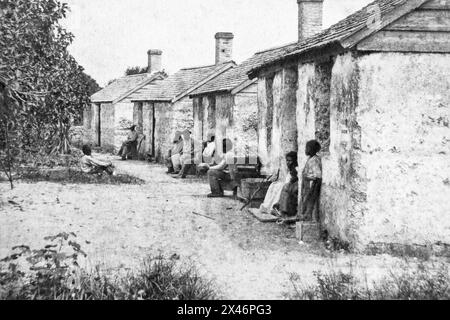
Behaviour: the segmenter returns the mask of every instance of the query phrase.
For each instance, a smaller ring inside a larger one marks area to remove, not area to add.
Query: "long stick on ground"
[[[213,218],[202,214],[195,212],[191,212],[195,215],[201,216],[212,220],[216,220]]]

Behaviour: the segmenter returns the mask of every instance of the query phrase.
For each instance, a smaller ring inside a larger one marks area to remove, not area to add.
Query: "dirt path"
[[[298,273],[306,282],[312,279],[312,271],[327,269],[331,266],[345,268],[350,261],[359,265],[359,272],[366,268],[373,277],[385,272],[387,268],[397,264],[399,260],[388,256],[371,257],[339,254],[332,258],[323,249],[298,244],[293,230],[272,224],[260,224],[254,218],[239,210],[241,204],[231,199],[208,199],[204,196],[210,191],[206,181],[196,180],[176,180],[165,174],[165,168],[141,162],[114,162],[119,170],[144,179],[147,183],[141,186],[79,185],[65,185],[50,183],[20,183],[11,191],[6,183],[0,183],[0,257],[5,256],[14,245],[27,244],[37,248],[43,243],[43,237],[61,232],[75,232],[89,257],[88,267],[100,264],[107,268],[134,268],[145,256],[161,252],[168,255],[179,254],[182,260],[193,261],[201,272],[216,281],[225,298],[236,299],[272,299],[283,298],[283,294],[292,288],[289,279],[290,272]],[[193,213],[207,215],[210,219]]]

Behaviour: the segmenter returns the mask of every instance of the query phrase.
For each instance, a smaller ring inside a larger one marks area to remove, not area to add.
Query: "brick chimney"
[[[297,0],[298,4],[298,11],[299,15],[298,24],[298,38],[299,42],[318,33],[322,30],[323,16],[323,4],[324,0]]]
[[[216,41],[216,59],[215,57],[216,64],[232,61],[232,58],[233,42],[234,37],[233,33],[225,32],[218,32],[220,33],[216,33],[215,37]]]
[[[162,71],[162,51],[160,50],[156,50],[152,49],[148,51],[148,68],[147,72],[151,74],[152,73]]]

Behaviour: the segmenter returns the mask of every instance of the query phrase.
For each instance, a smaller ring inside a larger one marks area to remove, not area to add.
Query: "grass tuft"
[[[391,272],[380,281],[374,284],[370,287],[367,281],[360,281],[352,272],[332,271],[326,273],[318,272],[314,273],[316,283],[312,285],[303,286],[298,275],[291,275],[291,279],[294,289],[293,293],[287,294],[288,298],[296,300],[450,300],[450,278],[448,265],[443,263],[438,265],[427,266],[421,262],[417,265],[413,266],[408,265],[399,272]]]

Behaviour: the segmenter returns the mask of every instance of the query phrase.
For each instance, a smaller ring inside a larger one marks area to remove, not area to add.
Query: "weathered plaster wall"
[[[205,109],[203,105],[203,98],[201,97],[197,97],[193,98],[193,134],[194,138],[200,141],[203,141],[204,118],[204,113]]]
[[[234,96],[233,121],[232,128],[236,154],[239,156],[257,155],[257,150],[258,146],[257,142],[258,110],[256,93],[239,93]]]
[[[102,136],[108,135],[104,139],[113,139],[113,147],[115,148],[115,152],[119,150],[123,142],[127,139],[129,125],[133,124],[134,107],[134,103],[128,102],[122,102],[114,105],[114,113],[110,112],[107,113],[108,117],[106,119],[102,116],[102,121],[107,120],[109,128],[111,121],[111,116],[113,120],[113,133],[111,134],[107,131],[102,130]],[[102,143],[102,148],[107,148],[110,146]],[[102,115],[104,111],[102,109]],[[103,136],[102,139],[103,142]]]
[[[359,105],[357,111],[357,119],[361,132],[360,154],[361,174],[365,176],[367,187],[363,189],[367,196],[364,215],[360,218],[358,235],[362,245],[371,242],[380,243],[433,244],[439,242],[450,244],[450,145],[450,54],[425,54],[375,53],[359,57],[360,80]]]
[[[102,103],[100,107],[100,131],[99,136],[100,134],[101,147],[106,149],[110,149],[114,148],[115,142],[115,105],[108,103]]]
[[[89,144],[93,143],[94,139],[93,124],[93,108],[94,108],[92,104],[90,104],[85,107],[83,114],[83,134],[82,139],[81,137],[83,143],[89,143]]]
[[[234,141],[234,135],[232,126],[234,121],[233,117],[234,109],[234,97],[230,94],[220,94],[216,96],[216,139],[218,148],[217,153],[218,155],[222,155],[222,149],[220,146],[223,139],[227,138]]]
[[[258,94],[257,92],[258,115],[258,131],[257,135],[258,139],[258,154],[264,166],[262,170],[267,172],[271,170],[268,166],[270,162],[269,154],[270,150],[269,141],[271,141],[271,127],[273,122],[273,118],[268,119],[268,113],[272,110],[273,112],[273,103],[269,109],[268,94],[271,94],[272,90],[272,86],[267,84],[274,81],[265,77],[260,77],[258,80],[257,86]],[[268,86],[270,88],[270,93],[267,89]],[[270,134],[270,139],[268,139],[268,134]]]
[[[162,162],[164,158],[173,144],[173,138],[177,130],[182,131],[186,129],[193,130],[194,121],[193,108],[193,101],[187,97],[173,104],[167,103],[155,103],[155,116],[156,120],[155,135],[155,155],[158,162]]]
[[[171,145],[170,136],[171,129],[170,125],[172,117],[171,116],[173,105],[169,103],[155,103],[155,116],[156,120],[155,127],[155,157],[158,162],[162,162],[168,151]]]
[[[153,112],[154,104],[149,102],[144,102],[142,106],[142,119],[143,117],[142,126],[142,132],[146,137],[146,138],[143,143],[144,145],[143,149],[144,153],[147,153],[154,154],[153,145],[152,146],[153,136]]]
[[[330,92],[330,150],[323,154],[323,184],[321,200],[322,225],[333,236],[350,243],[354,249],[363,250],[374,245],[394,244],[405,245],[429,245],[439,243],[450,243],[450,207],[444,199],[450,198],[450,139],[449,118],[450,88],[448,55],[436,54],[375,53],[361,56],[349,53],[337,57],[333,67]],[[326,94],[326,90],[319,90],[326,77],[317,72],[317,66],[313,64],[299,65],[297,118],[299,149],[303,149],[306,142],[317,137],[318,122],[316,116],[317,106]],[[299,152],[300,167],[306,159],[303,152]]]
[[[360,222],[364,214],[367,197],[366,188],[365,169],[361,166],[360,137],[361,127],[357,121],[356,114],[359,98],[359,72],[356,59],[350,52],[337,57],[332,71],[330,105],[330,152],[323,157],[323,183],[321,199],[321,217],[323,226],[333,236],[350,243],[356,247],[360,244],[359,233]],[[315,138],[315,132],[311,130],[308,134],[314,133],[310,138]],[[309,120],[315,122],[314,118]]]
[[[203,140],[206,141],[208,137],[208,133],[215,133],[216,127],[216,97],[213,95],[207,97],[203,97],[202,101],[203,101],[204,114],[203,131]]]
[[[263,162],[264,167],[263,171],[270,173],[276,173],[279,169],[282,178],[286,177],[287,171],[285,160],[285,154],[291,151],[297,151],[298,147],[297,138],[297,125],[296,121],[298,74],[297,68],[284,68],[275,74],[272,82],[272,77],[260,78],[258,82],[258,105],[260,124],[258,131],[258,152]]]

